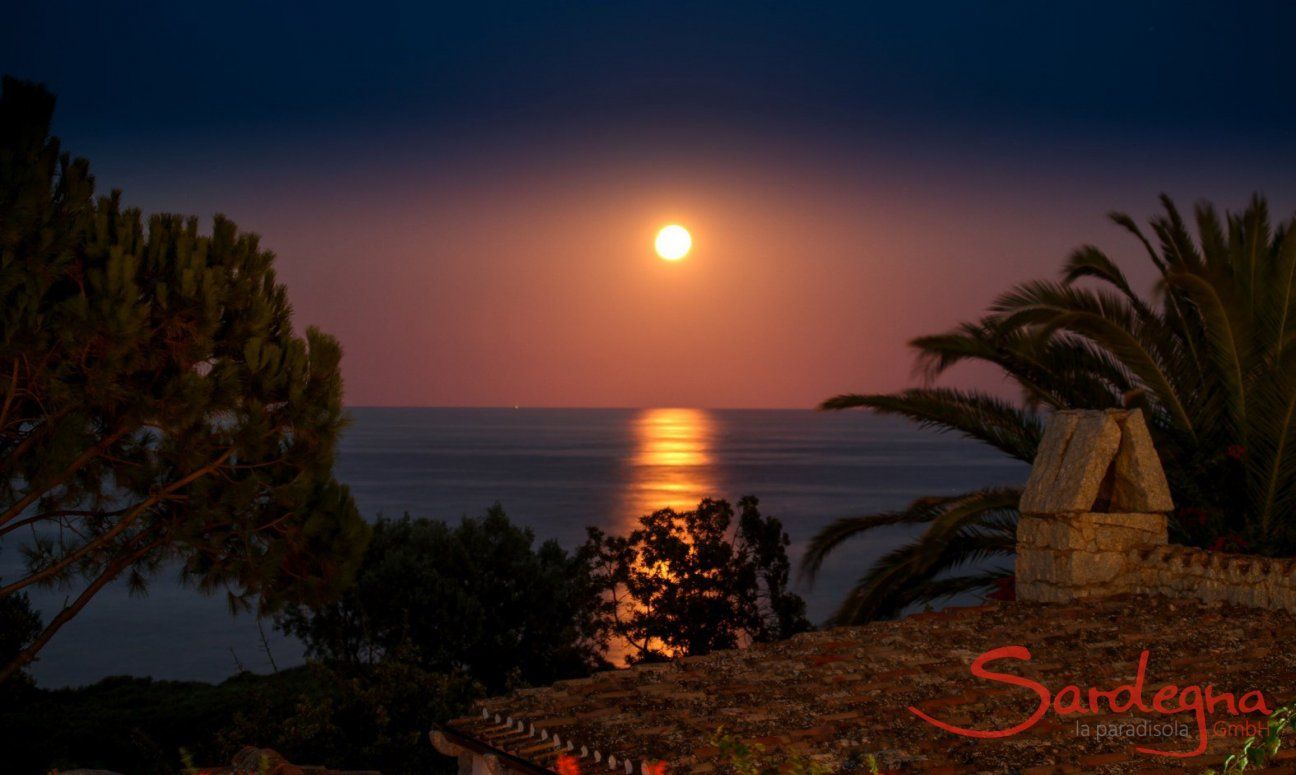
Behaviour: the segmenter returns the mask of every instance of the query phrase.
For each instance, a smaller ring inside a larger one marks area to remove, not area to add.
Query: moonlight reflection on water
[[[656,408],[643,410],[633,419],[633,434],[635,442],[631,479],[625,491],[627,527],[633,529],[639,516],[664,508],[684,510],[694,507],[701,498],[709,496],[720,497],[713,474],[715,437],[716,431],[714,419],[705,410],[682,408]]]

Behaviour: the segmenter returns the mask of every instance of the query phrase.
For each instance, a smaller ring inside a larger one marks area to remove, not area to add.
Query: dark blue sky
[[[714,126],[751,130],[911,131],[1091,132],[1191,139],[1292,141],[1296,104],[1290,97],[1296,4],[1199,2],[1040,3],[566,2],[540,3],[70,3],[54,1],[12,3],[0,32],[0,68],[46,82],[62,96],[61,125],[69,132],[93,134],[257,133],[309,126],[326,133],[377,122],[463,132],[507,131],[522,123],[545,127]]]
[[[1291,99],[1296,3],[700,3],[625,2],[485,3],[75,3],[10,2],[0,25],[0,71],[44,82],[60,96],[55,127],[70,151],[90,158],[102,189],[117,188],[143,209],[229,215],[275,250],[300,323],[317,323],[343,340],[348,401],[356,405],[809,406],[839,391],[892,390],[913,383],[905,341],[974,316],[1015,281],[1055,274],[1070,249],[1090,241],[1110,250],[1140,280],[1140,251],[1104,217],[1113,208],[1148,217],[1164,190],[1188,206],[1201,198],[1235,209],[1260,190],[1284,218],[1296,209],[1296,100]],[[693,230],[695,251],[669,268],[652,255],[652,234],[672,220]],[[979,385],[994,377],[955,374]]]

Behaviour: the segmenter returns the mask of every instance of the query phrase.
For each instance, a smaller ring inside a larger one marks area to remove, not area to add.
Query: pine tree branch
[[[215,460],[207,465],[194,471],[136,505],[111,529],[93,541],[87,543],[54,564],[15,582],[0,588],[0,598],[34,584],[51,579],[70,567],[84,557],[110,543],[128,529],[146,510],[168,498],[172,494],[202,477],[216,470],[232,455],[234,448],[230,447]]]
[[[101,589],[116,578],[121,572],[165,542],[166,538],[160,538],[111,563],[108,568],[86,587],[73,603],[64,607],[50,622],[30,645],[17,654],[11,661],[0,669],[0,686],[19,670],[34,659],[36,655],[63,625],[81,611]],[[135,540],[148,533],[144,532],[136,536]]]
[[[129,507],[110,511],[82,510],[58,510],[42,512],[4,526],[0,528],[0,537],[24,527],[46,521],[58,520],[70,517],[93,518],[98,517],[102,518],[119,516],[129,511]]]
[[[115,443],[126,435],[128,428],[122,427],[86,450],[45,487],[34,487],[29,493],[6,509],[0,516],[0,525],[6,524],[19,515],[46,493],[65,481],[104,453]]]

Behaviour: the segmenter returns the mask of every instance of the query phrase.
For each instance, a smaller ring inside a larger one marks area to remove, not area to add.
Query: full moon
[[[673,224],[664,227],[658,232],[655,242],[656,252],[661,258],[670,261],[676,261],[685,257],[691,249],[692,240],[689,232],[683,226]]]

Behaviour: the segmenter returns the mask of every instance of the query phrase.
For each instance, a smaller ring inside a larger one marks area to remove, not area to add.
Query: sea
[[[957,493],[988,485],[1023,483],[1029,467],[982,444],[921,428],[902,419],[859,412],[822,413],[809,410],[413,408],[354,408],[343,436],[335,471],[351,490],[365,518],[408,515],[454,521],[478,515],[497,502],[514,521],[533,529],[537,542],[553,538],[570,549],[583,541],[587,525],[613,533],[629,533],[639,516],[665,506],[685,509],[704,497],[758,496],[763,513],[779,516],[790,536],[794,568],[815,533],[836,518],[901,508],[917,497]],[[122,583],[108,588],[54,637],[30,671],[39,685],[50,688],[85,685],[113,675],[151,676],[157,679],[220,681],[241,670],[265,673],[303,663],[303,645],[249,614],[232,615],[223,596],[207,596],[181,585],[173,572],[154,577],[145,596],[132,596]],[[915,529],[895,526],[852,540],[829,559],[814,585],[797,583],[813,621],[825,620],[875,559],[912,538]],[[48,620],[72,591],[54,589],[33,592],[33,602]],[[14,576],[17,553],[9,546],[0,558],[0,576]]]

